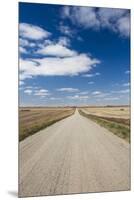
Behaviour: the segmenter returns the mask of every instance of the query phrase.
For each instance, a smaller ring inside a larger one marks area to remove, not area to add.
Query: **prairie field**
[[[86,107],[84,108],[83,106],[82,110],[88,114],[88,113],[91,114],[103,117],[109,117],[120,118],[129,119],[130,117],[130,107],[128,106],[114,106],[112,107]]]
[[[118,136],[124,139],[129,142],[130,142],[130,107],[128,106],[113,106],[109,107],[82,107],[79,109],[79,113],[84,116],[94,121],[100,125],[106,128]]]
[[[39,108],[33,107],[28,107],[22,108],[22,106],[19,110],[19,139],[20,141],[24,139],[28,136],[33,134],[42,129],[56,122],[73,114],[75,110],[74,108],[65,107],[56,107],[50,108],[52,107],[37,107]]]

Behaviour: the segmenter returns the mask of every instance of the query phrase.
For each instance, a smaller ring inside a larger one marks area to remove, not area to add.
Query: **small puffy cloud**
[[[44,89],[40,89],[39,92],[43,92],[48,93],[48,90]]]
[[[24,48],[20,46],[19,48],[19,52],[22,54],[27,54],[27,50]]]
[[[23,91],[25,92],[24,93],[28,94],[29,95],[33,94],[32,93],[32,90],[31,89],[27,89]]]
[[[97,94],[97,98],[103,98],[110,95],[110,93],[99,92],[101,93],[99,94]]]
[[[29,45],[29,41],[25,39],[20,38],[19,41],[19,45],[23,47],[28,46]]]
[[[115,32],[119,32],[121,35],[121,31],[119,25],[119,19],[120,21],[123,17],[125,13],[126,15],[126,10],[122,9],[108,8],[101,8],[97,11],[99,12],[97,13],[99,17],[100,23],[100,27],[105,28],[107,28]],[[124,34],[123,31],[122,33]]]
[[[60,37],[58,43],[59,44],[63,46],[70,46],[70,39],[66,37]]]
[[[93,77],[95,75],[91,74],[83,74],[82,77],[88,77],[86,78],[90,77]]]
[[[93,83],[95,82],[92,81],[88,82],[88,84],[95,84]]]
[[[91,93],[94,95],[100,95],[102,93],[99,91],[95,91]]]
[[[23,80],[22,82],[20,79],[19,84],[21,86],[25,84]]]
[[[123,86],[128,87],[126,86],[130,86],[130,85],[129,81],[128,83],[124,83]]]
[[[120,90],[119,93],[125,94],[130,92],[130,90],[128,89],[124,89],[126,90]]]
[[[130,72],[131,71],[127,70],[126,69],[125,74],[130,74]]]
[[[25,73],[21,72],[19,76],[19,80],[22,81],[28,78],[32,78],[32,76],[27,74],[28,73]]]
[[[48,99],[53,100],[55,101],[56,100],[62,100],[62,98],[58,97],[51,97]]]
[[[104,98],[104,100],[112,101],[115,100],[119,100],[121,98],[117,97],[106,97],[108,98]]]
[[[62,17],[64,18],[69,17],[70,13],[70,7],[68,6],[64,6],[62,10]]]
[[[123,89],[125,90],[112,91],[111,92],[111,93],[115,93],[120,94],[118,93],[122,94],[125,94],[130,92],[130,90],[128,89]]]
[[[47,46],[46,46],[43,48],[40,49],[35,53],[43,55],[47,56],[45,55],[60,57],[68,57],[77,55],[77,53],[75,51],[71,50],[64,46],[60,44],[51,44]]]
[[[63,17],[71,19],[71,20],[73,23],[83,27],[86,28],[94,27],[95,29],[99,27],[99,21],[96,15],[94,8],[88,7],[69,7],[67,6],[63,8],[63,12],[62,15]]]
[[[101,73],[97,72],[93,74],[83,74],[82,77],[88,77],[86,78],[93,77],[101,75],[99,74]]]
[[[86,95],[84,96],[77,95],[73,95],[75,96],[67,96],[68,99],[77,100],[82,100],[90,98]]]
[[[49,91],[45,89],[38,89],[40,90],[35,90],[34,95],[37,96],[44,96],[42,97],[49,96],[50,95]]]
[[[70,45],[70,39],[66,37],[60,36],[62,37],[60,37],[55,41],[56,40],[51,40],[45,39],[43,43],[38,43],[38,50],[33,52],[35,53],[33,54],[38,54],[46,56],[54,56],[61,57],[72,56],[76,54],[76,52],[68,48]]]
[[[19,33],[22,38],[27,38],[33,40],[39,40],[44,38],[48,38],[51,34],[47,31],[42,28],[41,27],[26,23],[20,23],[19,28]]]
[[[61,33],[70,37],[72,37],[72,36],[74,33],[75,32],[71,30],[69,26],[65,25],[64,25],[61,23],[60,22],[59,29]]]
[[[120,18],[117,23],[117,27],[119,28],[117,28],[119,32],[122,36],[129,37],[130,31],[130,20],[129,16],[125,16],[121,18]]]
[[[84,92],[79,92],[79,95],[86,95],[90,92],[86,91],[82,91]]]
[[[98,72],[93,75],[97,76],[101,74],[100,73]]]
[[[55,43],[53,41],[49,39],[46,39],[41,42],[37,43],[38,45],[37,44],[38,50],[40,49],[43,49],[44,47]],[[36,54],[36,51],[35,52]]]
[[[36,45],[36,43],[28,41],[29,40],[20,38],[19,41],[19,45],[22,47],[35,47]]]
[[[35,87],[31,86],[26,86],[25,88],[29,89],[33,89]]]
[[[98,13],[99,13],[99,17],[100,17],[102,22],[104,22],[104,24],[110,23],[108,22],[111,20],[113,21],[119,18],[123,15],[125,15],[123,14],[127,11],[123,9],[109,8],[99,8]]]
[[[88,99],[90,97],[86,95],[83,96],[79,96],[80,101],[81,100],[84,99]]]
[[[59,88],[55,90],[58,90],[56,91],[65,92],[78,92],[80,90],[76,88]]]

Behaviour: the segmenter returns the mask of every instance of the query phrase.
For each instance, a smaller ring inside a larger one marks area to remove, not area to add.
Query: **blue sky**
[[[122,9],[83,7],[39,4],[25,3],[19,3],[19,76],[20,106],[41,106],[74,105],[108,105],[129,104],[130,74],[130,11]]]

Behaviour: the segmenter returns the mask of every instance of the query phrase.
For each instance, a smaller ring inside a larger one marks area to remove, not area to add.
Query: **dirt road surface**
[[[22,197],[29,196],[50,195],[63,194],[107,191],[128,190],[130,189],[130,148],[128,143],[90,120],[80,115],[76,109],[75,114],[29,137],[22,141],[19,146],[19,163],[20,167],[19,174],[19,196]]]

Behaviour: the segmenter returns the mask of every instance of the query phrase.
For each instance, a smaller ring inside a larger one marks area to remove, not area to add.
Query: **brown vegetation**
[[[33,134],[42,129],[45,128],[50,125],[56,122],[73,114],[75,110],[76,109],[70,108],[35,108],[31,107],[33,108],[20,108],[19,113],[19,139],[20,141],[24,139],[28,136]]]
[[[91,114],[89,113],[91,112],[86,112],[86,109],[79,109],[79,113],[84,116],[94,121],[99,124],[99,125],[104,127],[108,129],[108,130],[112,132],[116,135],[124,139],[129,142],[130,142],[130,119],[121,118],[117,117],[104,117],[99,115]],[[97,110],[96,111],[97,113]]]
[[[96,107],[85,107],[81,108],[84,112],[88,114],[92,114],[100,117],[118,118],[126,119],[130,119],[130,107],[128,106],[105,106],[107,107],[102,106],[98,107],[100,106]]]

